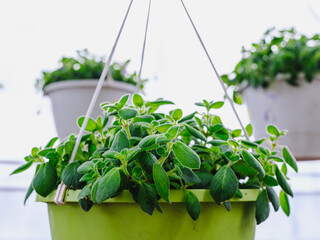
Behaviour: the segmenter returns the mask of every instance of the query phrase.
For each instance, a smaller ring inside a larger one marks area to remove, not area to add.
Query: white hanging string
[[[244,133],[247,140],[249,140],[249,136],[238,114],[235,108],[233,100],[232,100],[227,91],[227,88],[224,83],[221,77],[217,71],[209,54],[198,31],[187,9],[185,5],[183,0],[181,0],[181,2],[186,13],[200,42],[206,54],[215,73],[222,87],[226,97],[229,102],[236,117],[240,125],[242,130]]]
[[[106,77],[108,73],[111,62],[113,56],[120,37],[126,21],[132,5],[133,1],[133,0],[130,1],[130,2],[123,21],[119,31],[115,42],[112,48],[111,52],[105,65],[103,71],[101,75],[93,96],[88,109],[83,123],[77,138],[69,163],[72,163],[74,160],[83,135],[87,124],[92,112],[95,105],[100,92]],[[61,205],[65,203],[63,202],[66,189],[66,185],[62,182],[61,183],[58,187],[55,197],[54,202],[59,205]]]
[[[148,11],[147,19],[146,23],[145,32],[143,45],[141,58],[140,69],[138,74],[138,78],[137,87],[136,91],[138,92],[142,89],[140,89],[141,85],[141,80],[142,82],[141,75],[144,61],[145,49],[146,43],[148,30],[149,22],[150,15],[151,5],[152,0],[149,0],[149,4]]]

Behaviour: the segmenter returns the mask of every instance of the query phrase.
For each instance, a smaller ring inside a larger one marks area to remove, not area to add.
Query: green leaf
[[[142,107],[144,103],[144,102],[143,98],[138,94],[136,92],[133,96],[133,104],[137,107]]]
[[[182,168],[181,171],[182,173],[181,178],[187,182],[195,184],[200,184],[201,182],[201,181],[198,177],[191,169],[187,168]]]
[[[256,220],[258,225],[262,222],[266,220],[268,218],[270,210],[269,203],[268,195],[266,190],[262,190],[259,195],[256,202],[256,214],[255,212]]]
[[[267,128],[268,133],[271,135],[275,136],[279,136],[280,134],[280,132],[276,126],[272,125],[268,125]]]
[[[246,147],[254,149],[257,149],[258,147],[259,146],[255,143],[244,140],[241,140],[241,144],[245,146]]]
[[[265,175],[264,179],[263,177],[263,182],[267,185],[271,187],[277,186],[279,185],[277,181],[274,177],[267,175]]]
[[[176,125],[177,126],[174,126],[170,127],[165,135],[169,140],[172,140],[176,138],[178,134],[180,127]]]
[[[138,146],[141,148],[146,148],[152,146],[154,144],[155,144],[157,137],[159,137],[159,135],[150,135],[145,137],[139,142]]]
[[[96,200],[98,204],[101,203],[109,198],[111,198],[117,191],[120,185],[120,180],[121,182],[120,176],[120,172],[118,168],[112,168],[99,182],[96,192]]]
[[[166,124],[157,125],[159,126],[155,127],[155,130],[160,132],[161,133],[165,133],[167,132],[169,128],[173,126],[173,124],[169,123],[164,123]]]
[[[138,111],[136,109],[132,108],[124,108],[120,110],[119,113],[120,117],[125,120],[128,120],[137,116],[138,115]]]
[[[89,172],[94,169],[95,164],[93,162],[89,161],[86,162],[82,164],[78,167],[77,172],[80,174],[85,174]]]
[[[97,130],[98,128],[98,126],[95,121],[91,118],[90,119],[89,117],[88,122],[85,128],[86,131],[93,132]],[[81,128],[83,124],[85,117],[83,116],[84,117],[79,117],[78,120],[78,126]]]
[[[286,215],[289,216],[290,214],[290,206],[288,197],[286,193],[282,190],[281,189],[279,197],[280,203],[280,205]]]
[[[56,137],[52,138],[46,145],[45,148],[51,148],[58,139],[58,137]]]
[[[140,206],[142,210],[152,216],[157,201],[156,194],[153,189],[149,184],[142,182],[139,189],[137,199]]]
[[[188,132],[194,137],[201,140],[206,142],[207,140],[206,138],[201,132],[187,124],[184,125]]]
[[[165,170],[157,163],[156,162],[153,166],[153,177],[155,184],[157,190],[159,194],[165,201],[170,202],[169,197],[169,192],[170,184],[168,176]]]
[[[278,210],[280,206],[279,200],[277,195],[273,188],[267,186],[266,189],[267,189],[268,197],[270,200],[272,204],[275,211],[279,211]]]
[[[128,100],[130,95],[129,94],[125,94],[127,95],[122,96],[118,103],[117,107],[119,108],[117,109],[122,109],[126,104]]]
[[[224,102],[220,101],[216,101],[218,102],[214,102],[214,103],[210,105],[210,108],[218,109],[222,107],[224,104]]]
[[[278,166],[275,166],[275,172],[277,180],[279,184],[284,191],[285,192],[291,196],[292,197],[293,197],[293,193],[290,186],[286,180],[284,175],[283,174],[279,169]]]
[[[201,211],[201,205],[198,199],[193,192],[189,191],[187,194],[186,199],[186,207],[187,211],[190,216],[194,221],[198,219],[200,215]]]
[[[182,118],[183,114],[182,110],[180,109],[175,109],[172,114],[172,118],[176,121],[180,120]]]
[[[200,167],[200,159],[198,155],[189,147],[185,144],[181,142],[175,142],[173,145],[173,151],[177,159],[180,163],[182,165],[189,168],[194,169],[199,169]]]
[[[72,162],[63,170],[62,175],[62,180],[65,185],[69,188],[74,189],[81,189],[84,185],[84,183],[80,182],[80,180],[83,175],[78,173],[77,169],[79,168],[81,164],[78,162]]]
[[[241,105],[243,101],[243,98],[241,94],[235,91],[233,93],[233,101],[237,104]]]
[[[55,188],[57,181],[57,174],[56,169],[52,164],[48,163],[45,163],[41,164],[39,169],[33,181],[33,187],[36,192],[40,195],[44,197],[45,197],[51,193]]]
[[[111,146],[110,151],[112,151],[121,152],[123,149],[131,147],[127,136],[123,131],[119,131],[115,136],[114,140]]]
[[[181,119],[180,118],[179,123],[185,122],[189,120],[193,119],[193,117],[196,116],[194,115],[198,113],[196,111],[194,112],[190,114],[189,114]]]
[[[204,189],[209,188],[210,184],[212,180],[213,175],[209,172],[197,171],[193,173],[200,179],[200,183],[196,184],[193,185],[193,188],[198,189]]]
[[[252,167],[256,170],[263,176],[265,176],[265,172],[262,166],[258,161],[250,152],[246,150],[242,150],[242,156],[245,161]]]
[[[231,168],[225,165],[214,175],[211,181],[210,188],[210,193],[213,198],[218,205],[220,205],[224,202],[231,199],[236,193],[238,189],[239,183],[237,177]]]
[[[86,212],[88,212],[91,208],[93,206],[93,202],[91,200],[87,199],[79,199],[78,201],[81,208]]]
[[[245,129],[246,129],[247,132],[249,136],[252,136],[253,130],[252,124],[248,124]]]
[[[258,174],[257,170],[250,166],[246,161],[242,160],[240,160],[233,164],[232,168],[238,173],[243,176],[249,176],[247,177],[252,178],[254,177]]]
[[[34,189],[33,188],[32,182],[31,182],[27,191],[26,196],[25,194],[24,205],[25,205],[27,200],[30,196],[32,193]]]
[[[138,158],[137,158],[140,165],[147,174],[152,174],[153,169],[153,165],[157,162],[157,159],[152,153],[148,152],[143,152],[139,154]]]
[[[231,135],[234,139],[235,138],[240,136],[242,131],[240,130],[242,129],[235,129],[237,130],[233,130],[231,133]]]
[[[14,174],[16,174],[24,171],[28,169],[33,163],[33,161],[29,161],[31,162],[28,162],[19,167],[10,174],[10,176]]]
[[[283,157],[288,165],[293,168],[296,172],[298,172],[298,168],[297,163],[295,158],[288,148],[289,147],[285,146],[282,153]]]

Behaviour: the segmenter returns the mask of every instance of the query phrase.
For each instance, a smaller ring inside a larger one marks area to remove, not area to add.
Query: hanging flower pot
[[[293,29],[289,30],[277,31],[273,29],[269,29],[264,35],[262,40],[256,44],[252,44],[252,48],[243,50],[243,58],[237,65],[233,73],[228,76],[223,76],[225,82],[231,86],[235,87],[234,99],[239,102],[240,98],[240,93],[243,93],[244,101],[248,108],[249,116],[254,126],[254,136],[258,139],[266,136],[265,126],[269,124],[274,124],[282,129],[286,129],[289,133],[282,139],[280,140],[280,144],[289,146],[297,159],[305,160],[316,159],[320,159],[320,151],[318,144],[320,141],[320,129],[318,126],[320,119],[320,98],[319,94],[320,86],[320,75],[318,74],[320,70],[320,39],[318,34],[311,37],[299,34]]]
[[[49,72],[43,72],[43,78],[37,81],[38,88],[42,89],[45,95],[49,96],[51,102],[55,125],[59,138],[63,139],[73,133],[78,133],[78,128],[76,121],[79,116],[85,115],[97,85],[100,76],[104,66],[104,62],[103,58],[98,58],[90,54],[87,50],[77,51],[78,55],[76,58],[71,57],[69,58],[65,57],[61,59],[60,64],[61,66],[56,70]],[[103,101],[114,102],[125,94],[132,94],[137,91],[137,80],[138,78],[136,73],[128,74],[126,68],[130,61],[127,61],[123,64],[115,63],[110,66],[108,79],[104,83],[97,102],[99,103]],[[100,105],[96,104],[92,113],[92,117],[96,118],[101,111]],[[142,83],[147,81],[143,79]]]
[[[90,211],[84,212],[78,204],[78,195],[80,191],[68,191],[65,200],[66,204],[61,206],[57,205],[53,202],[55,191],[45,198],[39,196],[37,200],[48,204],[48,208],[52,240],[69,239],[89,239],[102,240],[115,239],[119,240],[136,239],[142,240],[157,239],[161,236],[161,239],[173,239],[177,240],[194,239],[218,239],[247,240],[254,239],[255,227],[255,201],[259,193],[259,190],[242,190],[243,198],[235,198],[231,200],[231,205],[232,209],[229,213],[223,208],[214,203],[210,195],[209,190],[171,190],[170,194],[171,204],[162,201],[158,201],[163,213],[155,212],[152,216],[148,215],[141,211],[140,207],[134,200],[128,190],[122,192],[119,196],[107,200],[101,204],[95,204]],[[193,221],[185,210],[185,202],[187,191],[194,193],[200,201],[202,210],[201,216],[197,221]]]

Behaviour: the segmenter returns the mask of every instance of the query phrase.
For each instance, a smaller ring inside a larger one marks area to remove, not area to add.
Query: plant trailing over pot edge
[[[130,191],[134,200],[140,205],[142,210],[151,215],[155,209],[162,211],[158,202],[160,198],[170,203],[170,189],[183,189],[187,190],[186,201],[186,208],[190,216],[195,220],[200,216],[201,206],[197,198],[189,189],[209,189],[212,197],[218,205],[224,205],[229,212],[231,208],[230,199],[234,197],[242,198],[241,189],[261,189],[256,202],[256,220],[258,224],[267,219],[270,210],[269,205],[269,200],[276,211],[281,207],[288,216],[290,212],[288,196],[293,197],[293,193],[287,181],[287,165],[298,171],[295,159],[288,148],[277,145],[278,138],[285,134],[285,131],[280,131],[274,126],[268,125],[270,149],[261,145],[265,139],[252,142],[245,140],[241,129],[232,130],[225,127],[219,116],[212,113],[215,109],[221,108],[225,102],[209,102],[205,100],[195,104],[206,109],[203,113],[194,112],[184,117],[181,109],[174,109],[167,114],[155,112],[161,105],[173,104],[173,102],[161,99],[147,102],[138,94],[133,94],[133,106],[127,106],[129,95],[125,95],[117,103],[106,103],[100,104],[105,114],[95,120],[90,118],[85,130],[91,133],[82,137],[80,146],[76,155],[75,162],[69,163],[70,158],[77,136],[73,134],[54,147],[57,138],[52,138],[44,148],[33,148],[30,155],[25,158],[27,163],[15,170],[12,174],[20,173],[36,163],[36,171],[27,193],[25,202],[34,190],[40,195],[44,197],[56,189],[57,185],[62,181],[71,189],[82,189],[78,197],[80,206],[87,212],[94,203],[101,203],[107,199],[116,196],[126,189]],[[273,188],[279,185],[282,189],[279,198]],[[249,125],[245,128],[251,136],[253,126]],[[79,127],[83,124],[84,117],[80,117],[78,121]],[[108,120],[114,117],[111,124],[107,126]]]
[[[36,87],[43,90],[46,86],[52,83],[57,82],[69,80],[78,80],[91,79],[89,80],[99,79],[103,70],[105,64],[104,57],[97,57],[89,52],[87,49],[77,51],[77,57],[63,57],[59,62],[60,67],[53,71],[47,71],[42,72],[42,78],[36,80]],[[126,69],[131,60],[127,60],[126,62],[122,64],[116,62],[110,65],[108,76],[112,78],[113,80],[128,83],[133,85],[137,85],[138,77],[136,72],[132,73],[128,73]],[[141,89],[143,89],[144,83],[148,80],[144,78],[141,82]]]
[[[237,64],[235,68],[231,74],[222,76],[223,81],[229,86],[233,86],[235,88],[234,95],[234,101],[239,104],[241,104],[241,91],[248,87],[258,88],[259,87],[268,88],[271,83],[280,75],[292,86],[298,86],[299,74],[303,73],[305,80],[311,83],[315,75],[320,72],[320,35],[316,34],[311,37],[301,34],[300,34],[293,28],[289,30],[282,30],[278,31],[274,28],[269,28],[263,35],[262,39],[257,43],[253,43],[249,49],[242,48],[242,58]]]

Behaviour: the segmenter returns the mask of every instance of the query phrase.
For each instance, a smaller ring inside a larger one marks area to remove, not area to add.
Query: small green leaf
[[[246,150],[242,150],[242,156],[245,161],[252,167],[256,170],[263,176],[265,176],[265,172],[262,166],[258,161],[250,152]]]
[[[138,111],[136,109],[132,108],[124,108],[120,110],[119,113],[120,117],[125,120],[128,120],[137,116],[138,115]]]
[[[33,188],[32,182],[31,182],[27,191],[24,201],[24,205],[25,205],[27,200],[30,196],[32,193],[34,189]]]
[[[268,125],[267,128],[268,133],[271,135],[275,136],[279,136],[280,134],[280,132],[276,126],[272,125]]]
[[[45,147],[46,148],[51,148],[58,139],[58,137],[55,137],[53,138],[49,141]]]
[[[97,203],[101,203],[109,198],[111,198],[117,191],[120,185],[120,181],[121,181],[120,177],[120,173],[118,168],[112,168],[99,182],[96,192],[96,199]]]
[[[189,191],[187,194],[186,199],[186,207],[187,211],[190,216],[194,221],[198,219],[200,215],[201,211],[201,205],[198,199],[193,192]]]
[[[253,130],[252,124],[248,124],[245,129],[246,129],[247,132],[249,136],[252,136]]]
[[[200,159],[198,155],[189,147],[185,144],[181,142],[175,142],[173,145],[173,151],[177,159],[183,166],[193,169],[199,169],[200,167]]]
[[[297,163],[295,158],[286,145],[283,149],[283,150],[282,154],[284,159],[289,166],[293,168],[296,172],[298,172],[298,168]]]
[[[256,202],[256,214],[255,212],[256,220],[258,225],[267,219],[269,215],[270,210],[269,203],[268,195],[266,190],[262,190],[262,191],[259,195]]]
[[[213,198],[218,205],[220,205],[224,202],[231,199],[236,193],[238,189],[239,183],[237,177],[231,168],[225,165],[213,176],[210,186],[210,193]]]
[[[95,166],[93,162],[89,161],[86,162],[82,164],[78,167],[77,172],[80,174],[85,174],[89,172],[94,169],[94,165]]]
[[[253,178],[254,177],[258,174],[257,170],[250,166],[246,161],[242,160],[240,160],[233,164],[232,168],[238,173],[245,177],[248,176],[249,178]]]
[[[243,101],[243,98],[241,94],[235,91],[233,93],[233,101],[237,104],[241,105]]]
[[[291,196],[292,197],[293,197],[293,193],[290,186],[286,180],[284,175],[283,174],[279,169],[278,166],[275,166],[275,172],[277,180],[279,184],[284,191],[285,192]]]
[[[235,129],[237,130],[233,130],[231,133],[231,135],[234,139],[235,138],[240,136],[242,131],[240,130],[242,129]]]
[[[172,114],[172,118],[176,121],[180,120],[182,118],[183,114],[182,110],[180,109],[175,109]]]
[[[157,190],[159,194],[165,201],[170,202],[169,197],[169,192],[170,184],[168,176],[165,170],[157,163],[156,162],[153,166],[153,177],[155,184]]]
[[[201,181],[198,177],[191,169],[187,168],[182,168],[181,171],[182,173],[181,178],[187,182],[195,184],[200,184],[201,182]]]
[[[89,118],[87,124],[85,128],[86,131],[93,132],[97,130],[98,128],[98,126],[95,121],[91,118]],[[83,124],[85,117],[83,116],[84,117],[79,117],[78,120],[78,126],[81,128]]]
[[[280,203],[280,205],[286,215],[289,216],[290,214],[290,206],[288,197],[286,193],[282,190],[281,189],[279,197]]]
[[[128,100],[130,95],[129,94],[125,94],[127,95],[122,96],[118,103],[117,107],[119,108],[117,109],[122,109],[126,104]]]
[[[172,140],[176,138],[178,134],[180,127],[176,125],[171,127],[170,127],[166,133],[165,136],[170,140]]]
[[[241,140],[241,144],[245,146],[246,147],[254,149],[257,149],[258,147],[259,146],[255,143],[244,140]]]
[[[273,188],[267,186],[266,189],[267,189],[268,197],[270,200],[272,204],[275,211],[279,211],[278,210],[280,206],[279,200],[277,195]]]
[[[220,101],[216,101],[218,102],[214,102],[214,103],[210,105],[210,108],[218,109],[222,107],[224,104],[224,102]]]
[[[137,159],[140,165],[143,169],[143,170],[147,172],[147,174],[152,174],[153,169],[153,165],[157,162],[157,159],[152,153],[148,152],[143,152],[139,154]]]
[[[194,137],[201,140],[206,142],[207,140],[206,138],[201,132],[187,124],[185,124],[185,127],[190,134]]]
[[[19,173],[24,171],[28,169],[33,163],[33,161],[29,161],[31,162],[28,162],[19,167],[10,174],[11,175]]]
[[[121,152],[123,149],[131,147],[127,136],[123,131],[119,131],[116,135],[113,142],[111,147],[110,150],[112,151]]]
[[[33,180],[33,187],[36,192],[40,195],[44,197],[45,197],[51,193],[54,189],[56,185],[57,179],[57,174],[56,169],[52,164],[48,163],[44,163],[42,164],[41,164],[39,169]]]
[[[160,132],[161,133],[165,133],[167,132],[169,128],[173,126],[173,124],[169,123],[164,123],[166,124],[157,125],[159,126],[155,127],[155,130]]]
[[[88,212],[91,208],[93,206],[93,202],[91,200],[87,199],[79,199],[79,204],[82,209],[86,212]]]
[[[195,115],[196,114],[198,113],[196,111],[194,112],[190,114],[189,114],[181,119],[180,118],[179,123],[185,122],[192,119]]]
[[[142,107],[144,103],[144,102],[143,98],[138,94],[136,92],[133,96],[133,104],[137,107]]]

